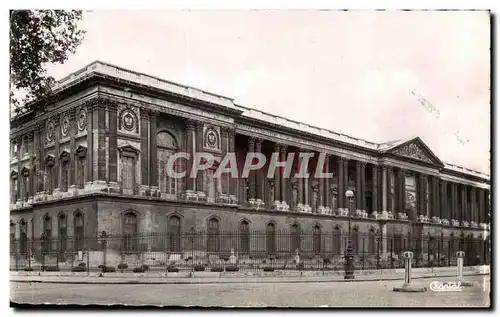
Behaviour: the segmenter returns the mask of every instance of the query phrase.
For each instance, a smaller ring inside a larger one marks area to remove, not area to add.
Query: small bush
[[[101,266],[102,268],[102,272],[106,273],[107,272],[116,272],[116,271],[115,267],[111,266]]]
[[[142,273],[144,272],[144,268],[141,266],[142,267],[137,267],[133,269],[133,272],[136,273]]]
[[[222,272],[225,270],[221,267],[213,267],[209,270],[212,272]]]
[[[263,270],[265,272],[274,272],[275,269],[272,267],[264,267]]]
[[[167,268],[167,272],[178,272],[179,270],[178,268],[172,265],[169,265]]]
[[[232,265],[234,266],[227,266],[226,268],[226,272],[237,272],[239,271],[239,267]]]
[[[86,268],[82,266],[77,266],[72,268],[72,272],[86,272]]]
[[[304,263],[300,263],[297,265],[297,269],[299,270],[303,270],[304,268]]]
[[[103,267],[102,263],[101,265],[98,265],[98,268],[102,269]]]
[[[47,272],[54,271],[60,271],[60,269],[56,266],[48,266],[44,268],[44,271],[49,271]]]
[[[86,263],[82,262],[78,264],[78,267],[86,267]]]
[[[125,263],[122,263],[118,264],[117,268],[121,270],[129,268],[127,267],[129,266]]]
[[[325,265],[330,264],[331,264],[331,260],[329,258],[325,258],[324,257],[323,262]]]
[[[33,271],[33,268],[31,267],[26,267],[25,266],[24,271]]]
[[[148,271],[149,270],[149,266],[145,264],[144,263],[141,267],[145,270],[143,271]]]
[[[205,266],[203,265],[195,265],[193,269],[195,270],[193,271],[200,272],[205,271]]]

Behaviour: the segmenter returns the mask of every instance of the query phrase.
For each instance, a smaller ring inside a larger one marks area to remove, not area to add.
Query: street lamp
[[[354,275],[353,258],[354,257],[353,250],[351,234],[351,215],[352,205],[354,197],[354,195],[353,191],[349,190],[344,194],[347,198],[349,203],[348,234],[348,238],[347,249],[345,255],[345,270],[344,279],[354,279]]]

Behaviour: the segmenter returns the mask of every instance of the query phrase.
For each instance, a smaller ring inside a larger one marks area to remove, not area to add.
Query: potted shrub
[[[274,272],[275,269],[272,267],[266,266],[268,267],[264,267],[263,270],[265,272]]]
[[[86,267],[86,263],[82,262],[78,264],[78,267],[82,267],[85,268]]]
[[[24,271],[33,271],[33,268],[31,267],[26,267],[25,266]]]
[[[177,272],[179,271],[178,268],[173,265],[169,265],[168,267],[167,265],[167,272]]]
[[[128,267],[129,266],[125,263],[122,263],[118,264],[117,268],[121,270],[127,269]]]
[[[225,272],[237,272],[239,271],[239,267],[238,267],[235,265],[230,265],[232,266],[227,266],[225,270],[227,271]]]
[[[200,272],[205,271],[205,266],[200,264],[198,264],[194,266],[193,269],[196,272]]]
[[[77,266],[72,268],[72,272],[86,272],[86,268],[83,266]]]
[[[210,271],[213,272],[222,272],[225,270],[221,267],[211,267]]]
[[[106,272],[110,273],[111,272],[116,272],[116,271],[115,267],[111,266],[102,266],[102,272],[106,273]]]
[[[54,272],[60,271],[60,269],[56,266],[46,266],[48,267],[44,267],[44,271],[51,272],[51,271]]]

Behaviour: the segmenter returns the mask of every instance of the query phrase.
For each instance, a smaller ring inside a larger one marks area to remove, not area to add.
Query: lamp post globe
[[[353,250],[351,234],[351,218],[352,206],[354,198],[354,192],[350,190],[345,192],[345,195],[348,200],[349,207],[348,214],[349,215],[348,222],[348,238],[347,247],[345,255],[345,270],[344,279],[354,279],[354,275],[353,256],[354,258]]]

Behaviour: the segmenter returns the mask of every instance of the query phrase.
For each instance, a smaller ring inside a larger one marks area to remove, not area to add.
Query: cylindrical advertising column
[[[457,278],[458,282],[462,282],[463,280],[463,264],[465,253],[464,251],[459,251],[456,253],[457,259]]]

